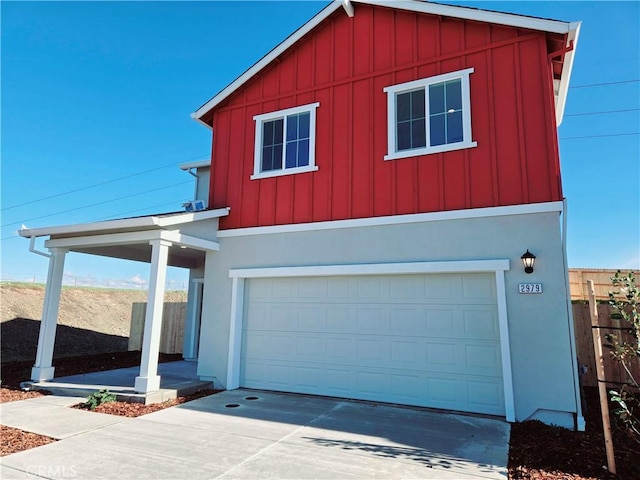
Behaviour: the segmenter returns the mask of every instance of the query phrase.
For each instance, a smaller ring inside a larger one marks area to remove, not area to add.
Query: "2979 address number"
[[[542,293],[542,284],[538,283],[523,283],[519,284],[519,293],[522,294],[538,294]]]

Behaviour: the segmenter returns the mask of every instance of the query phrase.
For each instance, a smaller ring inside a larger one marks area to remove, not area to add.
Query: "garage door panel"
[[[427,277],[424,277],[425,288],[424,289],[424,299],[441,300],[451,300],[454,296],[458,296],[457,292],[461,291],[461,283],[460,279],[453,276],[431,276]]]
[[[303,359],[306,357],[314,360],[324,353],[325,350],[322,339],[315,336],[297,336],[295,346],[296,344],[296,357]]]
[[[356,279],[357,289],[357,293],[356,300],[372,300],[377,301],[380,299],[385,297],[383,291],[385,280],[379,277],[362,277]]]
[[[462,287],[461,292],[464,299],[476,301],[486,300],[487,301],[495,301],[496,297],[495,284],[493,281],[487,281],[487,275],[466,275],[461,277],[462,283]]]
[[[416,307],[410,308],[400,308],[393,306],[389,308],[389,325],[392,330],[401,334],[412,335],[424,335],[426,326],[425,319],[425,314],[424,310]]]
[[[504,405],[498,323],[493,274],[451,275],[412,275],[368,277],[334,277],[279,279],[252,279],[247,282],[241,356],[241,385],[247,387],[347,397],[493,414],[504,414]]]
[[[393,300],[411,300],[415,298],[424,298],[424,282],[423,277],[415,276],[416,277],[404,276],[400,276],[398,277],[389,277],[389,298]]]
[[[320,389],[326,391],[328,395],[344,396],[346,397],[350,395],[353,389],[351,385],[353,375],[352,370],[344,367],[340,368],[332,367],[334,368],[327,368],[325,377],[327,382],[323,385],[319,385]]]
[[[355,309],[356,315],[356,323],[354,327],[357,331],[379,332],[388,331],[388,315],[385,315],[385,311],[379,308],[362,307]]]
[[[478,338],[495,339],[499,334],[499,329],[497,315],[497,313],[494,309],[486,308],[477,308],[472,310],[468,309],[463,310],[462,313],[463,328],[466,336],[470,338]]]
[[[327,315],[326,309],[319,306],[311,306],[307,307],[302,307],[297,309],[297,327],[303,331],[320,331],[326,329]]]
[[[492,375],[496,376],[500,374],[501,367],[500,362],[500,353],[495,345],[467,345],[464,347],[465,361],[465,366],[469,371],[477,374]]]
[[[329,294],[328,283],[326,278],[319,277],[317,278],[308,278],[304,281],[298,283],[298,288],[299,298],[316,299],[321,299],[326,298]]]
[[[325,353],[324,358],[329,362],[339,361],[340,362],[344,362],[352,359],[354,355],[353,340],[339,337],[333,337],[329,336],[326,340],[325,345]]]
[[[477,380],[476,379],[467,381],[467,396],[471,405],[476,406],[479,410],[488,409],[486,410],[500,411],[503,395],[503,387],[493,382]]]
[[[421,353],[424,351],[424,342],[420,342],[414,339],[408,339],[404,340],[391,340],[391,363],[394,367],[401,368],[405,368],[410,367],[423,360],[425,356]]]

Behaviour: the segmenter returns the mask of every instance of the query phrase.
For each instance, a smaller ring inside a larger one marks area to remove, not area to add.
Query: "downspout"
[[[30,239],[30,244],[29,251],[36,254],[49,258],[51,258],[51,254],[41,251],[35,249],[35,241],[37,237],[35,236],[31,236]]]
[[[582,410],[582,404],[580,396],[580,386],[577,359],[577,352],[575,340],[575,330],[572,305],[571,301],[570,286],[568,271],[567,248],[566,236],[567,228],[567,203],[566,198],[563,198],[562,221],[562,247],[564,268],[563,268],[565,279],[567,317],[569,330],[572,369],[574,381],[574,390],[576,405],[576,427],[578,431],[585,431],[585,421]]]

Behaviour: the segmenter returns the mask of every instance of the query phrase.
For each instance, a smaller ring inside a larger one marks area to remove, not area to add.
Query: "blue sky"
[[[23,223],[32,228],[179,210],[181,203],[193,197],[193,178],[176,167],[180,163],[208,158],[211,132],[190,118],[190,114],[320,10],[327,2],[303,1],[275,2],[18,2],[1,3],[1,135],[1,279],[44,281],[48,260],[28,252],[28,241],[17,237],[16,231]],[[559,130],[564,191],[569,203],[568,257],[570,267],[640,268],[640,82],[640,2],[480,2],[444,2],[569,21],[583,21],[564,121]],[[70,253],[65,268],[68,283],[143,287],[148,274],[148,265]],[[185,271],[170,269],[170,287],[180,288],[186,280]]]

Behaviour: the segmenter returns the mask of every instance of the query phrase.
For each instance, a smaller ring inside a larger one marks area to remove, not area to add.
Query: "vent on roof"
[[[206,208],[205,204],[203,200],[194,200],[192,201],[186,202],[182,204],[182,206],[185,210],[187,212],[192,212],[205,210]]]

